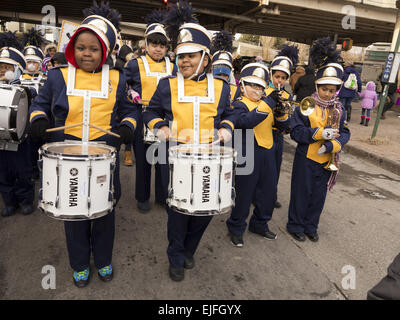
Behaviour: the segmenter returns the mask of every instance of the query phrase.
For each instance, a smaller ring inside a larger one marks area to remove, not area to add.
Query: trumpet
[[[300,108],[300,112],[305,116],[309,116],[310,115],[314,112],[316,103],[316,100],[309,96],[304,98],[303,98],[301,102],[295,102],[288,99],[283,99],[285,98],[280,99],[279,103],[275,109],[279,111],[291,115],[294,111],[295,107],[299,107]]]

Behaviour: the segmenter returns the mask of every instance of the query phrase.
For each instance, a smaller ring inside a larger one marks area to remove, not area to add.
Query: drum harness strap
[[[157,79],[157,86],[158,84],[160,79],[167,76],[171,76],[172,74],[171,68],[170,61],[168,57],[164,57],[166,64],[166,71],[165,73],[155,72],[151,72],[149,64],[147,60],[146,56],[140,56],[141,60],[142,60],[145,71],[147,77],[156,77]],[[148,129],[147,125],[143,126],[144,134],[143,132],[145,138],[146,136],[146,128]],[[147,106],[143,105],[143,112],[145,111],[146,107]]]
[[[67,96],[82,96],[83,98],[82,140],[83,144],[83,148],[88,148],[89,136],[89,129],[90,115],[91,101],[91,97],[104,99],[108,99],[109,68],[109,65],[105,64],[102,66],[101,85],[101,91],[86,90],[76,89],[75,86],[76,68],[72,64],[68,63],[67,91]],[[90,209],[91,200],[90,197],[90,178],[92,173],[91,171],[92,169],[90,165],[88,169],[89,178],[88,193],[88,208]],[[110,180],[112,186],[112,177]],[[110,197],[112,193],[111,191]]]

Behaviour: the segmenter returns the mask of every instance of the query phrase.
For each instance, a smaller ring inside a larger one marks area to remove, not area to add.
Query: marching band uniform
[[[42,78],[43,78],[43,74],[40,69],[43,61],[44,55],[40,48],[30,45],[25,47],[23,52],[27,63],[26,69],[22,75],[21,78],[22,81],[35,79],[37,83],[34,87],[36,92],[34,96],[35,97],[39,91],[40,87],[43,83],[39,83]],[[39,170],[37,163],[38,159],[38,151],[40,147],[40,143],[38,143],[32,140],[31,137],[28,137],[29,143],[31,145],[31,149],[32,155],[31,155],[33,171],[33,176],[36,180],[40,175]],[[36,63],[38,67],[36,67],[31,63]]]
[[[294,65],[298,62],[298,51],[297,47],[293,46],[284,45],[282,49],[274,59],[271,63],[270,71],[272,76],[276,71],[281,71],[287,75],[287,79],[289,79]],[[275,157],[277,172],[277,185],[279,181],[280,172],[282,161],[284,139],[283,136],[286,132],[281,131],[274,127],[273,130],[273,135],[275,146]],[[279,90],[281,97],[286,100],[293,100],[293,97],[286,91],[282,88],[277,88],[271,78],[269,82],[269,86],[266,90],[266,95],[269,96],[274,90]],[[281,204],[276,200],[275,207],[280,209]]]
[[[5,206],[1,212],[2,217],[10,216],[16,212],[19,205],[26,216],[34,211],[33,203],[34,199],[34,184],[32,180],[32,174],[31,149],[27,139],[26,139],[16,147],[18,147],[17,151],[0,150],[0,190]],[[26,63],[23,54],[15,48],[8,47],[0,48],[0,62],[14,66],[13,75],[14,79],[10,79],[9,84],[16,85],[20,83],[19,78],[25,67]],[[36,91],[32,90],[28,91],[33,93]]]
[[[350,137],[350,132],[345,121],[345,113],[341,104],[336,97],[329,101],[321,100],[317,88],[322,85],[333,85],[337,88],[342,85],[343,68],[335,62],[334,55],[322,57],[326,64],[319,67],[316,77],[316,84],[317,92],[312,95],[316,102],[315,110],[309,115],[302,114],[300,108],[296,108],[291,119],[291,138],[298,143],[293,164],[291,183],[291,191],[287,229],[290,234],[298,241],[304,241],[306,236],[312,241],[319,241],[317,230],[319,221],[325,202],[327,190],[331,190],[336,180],[337,172],[327,170],[332,154],[336,153],[334,158],[338,160],[339,153]],[[339,137],[332,140],[331,127],[327,125],[327,118],[335,107],[340,114],[339,121]]]
[[[282,130],[286,129],[289,123],[287,114],[274,114],[274,109],[277,103],[277,95],[266,96],[261,94],[257,101],[248,97],[245,88],[249,83],[258,85],[265,90],[268,82],[268,68],[262,63],[252,63],[245,66],[241,72],[240,84],[243,88],[244,94],[233,103],[237,116],[236,129],[254,129],[254,168],[251,174],[245,175],[237,175],[235,183],[236,195],[235,205],[229,218],[226,222],[232,244],[239,247],[243,247],[243,235],[247,226],[246,221],[249,214],[250,206],[253,200],[255,208],[249,223],[249,231],[261,235],[267,239],[272,240],[276,239],[276,235],[268,229],[268,222],[272,217],[276,196],[277,177],[275,159],[275,145],[272,132],[274,125]],[[242,137],[242,154],[246,149],[246,139]],[[252,155],[246,155],[249,160]]]
[[[195,23],[185,23],[180,28],[177,50],[178,61],[181,55],[195,53],[201,53],[202,57],[197,70],[193,75],[185,79],[182,73],[178,72],[176,77],[172,76],[167,78],[161,79],[149,104],[144,113],[144,121],[150,129],[156,131],[163,127],[169,126],[171,134],[171,139],[183,144],[193,140],[193,120],[194,112],[192,103],[178,101],[179,90],[183,89],[184,97],[201,96],[207,96],[210,89],[214,91],[215,102],[209,103],[200,103],[200,125],[199,132],[203,132],[198,138],[200,143],[211,143],[216,136],[212,131],[225,129],[232,133],[234,126],[235,115],[230,105],[230,91],[229,86],[224,80],[215,78],[210,74],[199,71],[205,55],[209,55],[209,50],[211,39],[208,30]],[[190,269],[194,266],[193,256],[205,231],[213,216],[191,216],[178,213],[167,206],[168,220],[168,239],[169,243],[167,251],[170,264],[169,271],[170,278],[175,281],[181,281],[184,277],[184,268]],[[163,178],[169,180],[169,168],[168,164],[161,165]],[[208,79],[210,79],[211,87],[208,87]]]
[[[130,60],[124,70],[128,85],[139,95],[144,109],[148,106],[151,98],[156,90],[159,79],[163,77],[176,74],[176,66],[170,62],[167,55],[158,61],[154,61],[147,51],[145,56]],[[138,202],[138,208],[144,212],[150,210],[148,202],[150,197],[151,181],[151,165],[146,158],[146,154],[151,144],[144,143],[144,132],[142,112],[139,112],[138,117],[137,128],[134,140],[134,147],[136,162],[136,170],[135,197]],[[156,162],[155,167],[155,196],[156,202],[165,205],[166,197],[165,188],[161,187],[164,183],[161,178],[160,166]],[[148,49],[148,37],[153,34],[161,34],[167,41],[169,40],[162,24],[156,23],[152,23],[147,28],[145,33],[146,47]]]
[[[220,77],[224,79],[229,83],[230,87],[230,99],[231,103],[240,95],[240,91],[236,85],[236,82],[233,73],[233,61],[232,50],[233,52],[232,43],[232,36],[223,30],[219,32],[214,36],[212,45],[211,49],[212,57],[212,69],[214,77]]]
[[[41,68],[40,68],[43,61],[44,55],[40,48],[30,45],[32,46],[29,46],[25,47],[23,52],[27,63],[26,70],[24,70],[24,74],[22,75],[22,79],[30,79],[40,77],[42,76]],[[37,63],[36,67],[33,63]]]
[[[68,80],[75,71],[75,89],[101,91],[104,74],[108,73],[108,98],[91,97],[90,123],[119,134],[123,143],[129,143],[136,127],[137,107],[128,100],[126,90],[126,81],[124,75],[117,70],[109,70],[105,62],[108,53],[112,52],[117,40],[117,29],[109,20],[95,14],[86,17],[71,38],[66,48],[65,55],[69,63],[68,67],[56,67],[49,71],[47,81],[32,105],[30,118],[32,129],[32,133],[37,139],[46,137],[45,129],[49,127],[48,120],[52,115],[55,121],[54,126],[58,127],[82,122],[83,106],[83,96],[66,95]],[[71,266],[75,272],[73,276],[75,285],[82,287],[87,285],[89,280],[90,260],[91,251],[93,251],[94,261],[99,277],[105,281],[111,280],[113,275],[111,265],[115,226],[114,209],[103,217],[92,220],[70,221],[64,221],[68,252]],[[87,72],[80,68],[75,59],[74,46],[81,33],[88,31],[96,36],[102,48],[102,59],[97,69],[92,72]],[[82,129],[78,127],[52,133],[49,137],[49,141],[78,140],[82,139]],[[89,132],[89,141],[103,141],[119,150],[121,141],[113,136],[105,134],[92,128]],[[116,166],[113,179],[114,189],[114,200],[119,201],[121,190],[119,175],[119,160],[117,152]],[[96,12],[91,9],[90,13]]]

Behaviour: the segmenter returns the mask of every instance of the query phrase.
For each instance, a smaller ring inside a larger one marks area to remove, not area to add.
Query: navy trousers
[[[99,269],[111,264],[114,239],[115,229],[115,208],[109,213],[103,217],[91,220],[75,221],[65,221],[64,224],[68,252],[71,267],[76,271],[81,271],[89,267],[91,253],[93,252],[95,266]],[[121,194],[121,189],[119,173],[119,157],[117,151],[116,167],[114,173],[114,198],[118,204]]]
[[[312,234],[317,232],[319,221],[325,202],[327,191],[327,183],[329,180],[331,172],[323,168],[325,164],[320,164],[305,157],[305,155],[296,151],[293,166],[291,184],[291,191],[288,217],[287,230],[291,233],[295,233],[302,232]]]
[[[250,212],[250,207],[252,200],[255,207],[249,223],[249,229],[254,232],[259,233],[269,232],[268,223],[271,220],[276,200],[277,176],[275,152],[275,147],[268,149],[261,147],[256,144],[254,150],[254,168],[252,173],[248,175],[236,175],[235,182],[236,194],[235,205],[229,218],[226,222],[229,232],[235,235],[241,235],[245,232],[247,225],[246,220]]]
[[[150,196],[151,184],[151,170],[152,164],[148,161],[153,159],[146,159],[146,154],[148,149],[150,145],[143,142],[143,123],[142,114],[140,114],[140,118],[137,119],[137,128],[135,131],[134,145],[133,146],[135,154],[136,162],[136,170],[135,193],[135,199],[140,202],[144,202],[149,200]],[[161,173],[160,165],[157,162],[155,165],[155,196],[156,202],[165,203],[166,198],[167,194],[165,190],[162,186]]]
[[[91,251],[93,254],[95,267],[99,269],[111,264],[115,229],[115,210],[113,210],[105,216],[93,220],[75,221],[65,221],[64,224],[70,263],[71,267],[76,271],[82,271],[90,266]]]
[[[198,216],[200,217],[185,215],[177,212],[167,207],[168,220],[167,225],[168,246],[167,251],[168,258],[171,266],[175,268],[183,268],[185,256],[193,256],[197,249],[203,235],[207,227],[212,220],[212,216]],[[166,195],[168,190],[169,176],[169,165],[167,164],[160,165],[163,184],[162,185]]]
[[[0,190],[4,202],[6,206],[18,206],[18,204],[32,204],[34,200],[34,183],[32,179],[33,170],[31,156],[31,147],[27,140],[26,140],[18,146],[18,151],[15,152],[11,151],[0,151]]]

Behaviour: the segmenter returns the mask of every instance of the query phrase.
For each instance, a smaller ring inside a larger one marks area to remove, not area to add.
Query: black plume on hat
[[[93,0],[93,6],[89,8],[87,8],[83,10],[83,14],[86,19],[87,16],[94,15],[98,15],[103,17],[110,21],[115,27],[118,31],[120,31],[120,27],[121,15],[116,9],[111,9],[108,1],[106,2],[101,2],[100,7],[97,3],[96,0]]]
[[[34,46],[40,48],[43,43],[44,43],[44,39],[40,33],[40,32],[36,30],[32,27],[29,31],[23,34],[22,43],[24,47],[29,46]]]
[[[340,58],[340,51],[336,50],[336,46],[334,42],[330,40],[330,37],[326,37],[324,38],[320,38],[315,40],[310,50],[310,54],[311,60],[314,65],[317,69],[328,63],[338,63]]]
[[[222,30],[214,35],[213,40],[211,46],[211,51],[210,49],[211,54],[213,54],[218,51],[226,51],[232,53],[233,49],[233,38],[231,34],[224,30]]]
[[[297,46],[284,44],[286,45],[283,45],[280,51],[277,56],[285,56],[289,58],[292,62],[294,67],[296,64],[297,66],[298,60],[299,50]]]
[[[167,11],[160,9],[156,9],[158,10],[154,10],[148,14],[145,18],[145,21],[147,25],[148,27],[150,24],[157,23],[163,24],[163,22],[166,16]]]
[[[9,32],[0,33],[0,48],[5,47],[11,47],[21,51],[23,50],[23,46],[22,45],[16,36],[16,30],[15,32],[7,31]]]
[[[179,0],[176,4],[171,4],[163,22],[166,27],[167,33],[171,41],[173,47],[175,49],[177,40],[179,33],[179,27],[185,23],[198,23],[197,19],[194,15],[194,11],[191,5],[187,1],[183,0]]]

